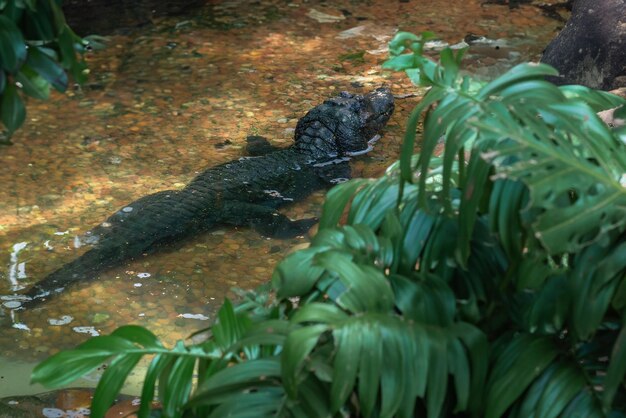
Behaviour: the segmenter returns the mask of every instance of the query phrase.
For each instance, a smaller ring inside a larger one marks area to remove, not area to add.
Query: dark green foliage
[[[97,388],[100,403],[91,415],[98,418],[139,354],[156,354],[146,377],[141,417],[146,417],[157,379],[164,416],[221,417],[484,417],[488,418],[623,417],[626,409],[626,333],[623,326],[626,303],[626,148],[620,132],[605,127],[594,112],[625,104],[619,97],[575,86],[557,88],[542,79],[555,71],[546,65],[522,64],[489,84],[480,84],[458,73],[462,52],[443,51],[438,64],[421,55],[424,37],[400,32],[390,45],[389,69],[404,70],[418,86],[431,87],[409,119],[401,160],[380,179],[352,181],[335,187],[328,195],[318,233],[310,248],[289,255],[275,270],[272,286],[277,299],[268,298],[269,288],[247,293],[236,309],[227,300],[212,331],[212,337],[202,344],[164,349],[143,329],[125,326],[110,336],[98,337],[69,352],[59,353],[38,366],[32,379],[47,384],[66,383],[112,356],[105,387]],[[412,155],[421,114],[425,114],[420,155]],[[191,374],[197,359],[198,385],[191,387]],[[439,142],[445,143],[441,157],[433,154]],[[337,225],[347,207],[347,224]]]
[[[86,76],[86,64],[77,58],[77,54],[83,54],[85,46],[81,38],[74,34],[65,22],[59,0],[0,0],[0,120],[6,131],[6,144],[14,132],[23,124],[25,117],[24,95],[40,99],[48,99],[51,86],[61,92],[67,90],[68,82],[66,71],[70,71],[77,83],[82,83]]]

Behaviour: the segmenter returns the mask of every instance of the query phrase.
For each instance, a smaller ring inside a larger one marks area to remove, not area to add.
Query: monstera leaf
[[[572,252],[605,238],[608,231],[626,228],[626,144],[621,140],[619,132],[612,130],[597,116],[596,112],[624,105],[626,100],[608,93],[595,91],[579,86],[557,87],[543,80],[545,76],[555,75],[554,69],[544,64],[520,64],[495,80],[479,88],[466,77],[461,78],[452,52],[442,52],[441,67],[421,55],[421,48],[415,39],[398,35],[390,48],[397,53],[387,64],[391,68],[422,72],[416,79],[421,85],[432,87],[411,116],[404,147],[413,147],[417,120],[422,112],[436,102],[436,107],[428,112],[424,122],[424,138],[417,167],[420,171],[420,204],[425,207],[425,182],[430,170],[429,163],[440,139],[445,139],[443,167],[443,186],[439,195],[447,211],[452,211],[451,198],[452,164],[458,161],[462,178],[461,187],[465,192],[460,205],[470,213],[461,213],[461,224],[465,216],[471,218],[466,224],[472,226],[477,202],[482,196],[490,166],[496,171],[492,179],[506,178],[523,182],[531,193],[526,211],[535,213],[531,220],[533,233],[551,254]],[[412,183],[413,168],[407,161],[403,168],[403,179]],[[471,151],[489,165],[475,158],[464,168],[465,151]],[[466,243],[471,235],[467,230],[464,243],[460,244],[463,256],[467,257]],[[407,38],[413,42],[404,49],[395,44],[406,44]]]
[[[494,165],[499,176],[524,182],[530,191],[529,207],[538,213],[532,224],[535,235],[551,253],[573,252],[606,237],[607,232],[614,229],[623,230],[626,225],[626,188],[624,183],[626,170],[626,145],[599,118],[591,107],[584,103],[585,90],[579,91],[579,97],[567,97],[556,87],[540,80],[535,80],[502,89],[489,89],[484,95],[494,98],[487,103],[485,114],[470,123],[479,130],[480,141],[491,141],[492,145],[482,156]],[[516,71],[524,73],[524,67],[511,69],[511,77]],[[623,104],[616,96],[609,105]]]

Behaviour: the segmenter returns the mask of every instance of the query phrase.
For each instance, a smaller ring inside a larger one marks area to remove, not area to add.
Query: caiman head
[[[379,138],[379,134],[388,121],[394,110],[394,98],[389,89],[383,87],[364,95],[360,95],[343,92],[310,110],[305,116],[298,121],[295,133],[295,146],[299,151],[310,154],[314,160],[318,161],[326,159],[363,154],[371,150],[371,145]]]

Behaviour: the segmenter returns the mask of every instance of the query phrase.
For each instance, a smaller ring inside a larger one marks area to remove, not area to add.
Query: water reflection
[[[25,271],[26,263],[18,261],[18,256],[20,252],[27,246],[27,242],[21,242],[13,245],[12,250],[10,254],[10,259],[8,275],[8,279],[11,286],[11,291],[16,291],[20,290],[24,288],[24,286],[18,283],[18,279],[23,279],[27,278]],[[5,304],[6,308],[11,306],[8,306]]]

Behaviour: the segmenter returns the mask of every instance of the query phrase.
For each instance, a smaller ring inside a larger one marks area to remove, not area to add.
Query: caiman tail
[[[125,252],[120,251],[120,247],[108,247],[98,246],[91,249],[75,260],[66,264],[43,279],[34,285],[24,295],[32,299],[22,303],[22,307],[30,309],[49,298],[61,292],[69,285],[75,282],[91,280],[97,278],[99,272],[120,264],[123,261],[129,257]]]

